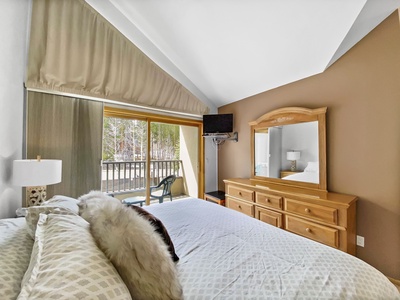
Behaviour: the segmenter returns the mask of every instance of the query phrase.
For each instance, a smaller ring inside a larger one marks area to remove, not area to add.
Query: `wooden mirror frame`
[[[326,191],[327,187],[326,158],[326,107],[315,109],[310,109],[299,107],[286,107],[266,113],[255,121],[249,122],[251,129],[250,139],[251,141],[251,179],[255,184],[266,185],[270,183],[301,188]],[[318,121],[318,131],[319,175],[319,184],[313,183],[289,180],[285,180],[278,178],[274,178],[259,176],[255,175],[255,145],[255,131],[262,128],[293,124],[307,122],[311,122],[313,121]]]

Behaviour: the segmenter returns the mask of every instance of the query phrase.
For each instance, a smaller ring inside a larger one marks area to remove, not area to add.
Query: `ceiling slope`
[[[216,108],[248,97],[322,72],[339,58],[395,10],[400,6],[400,0],[271,0],[267,1],[255,0],[240,1],[236,0],[199,1],[192,0],[85,0],[92,6],[148,56],[210,107],[212,111]]]
[[[357,18],[343,41],[340,45],[338,49],[333,56],[327,67],[331,65],[377,26],[399,7],[400,7],[400,1],[397,0],[393,1],[369,0],[365,5]]]

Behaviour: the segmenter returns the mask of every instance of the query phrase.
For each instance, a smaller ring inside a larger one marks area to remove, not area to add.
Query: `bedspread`
[[[178,264],[179,274],[186,299],[400,299],[398,291],[382,273],[359,259],[341,251],[277,228],[230,209],[198,199],[189,199],[145,207],[149,211],[162,220],[169,232],[180,260]]]

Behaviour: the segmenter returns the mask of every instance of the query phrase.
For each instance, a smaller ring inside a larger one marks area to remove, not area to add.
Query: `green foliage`
[[[146,159],[147,137],[146,131],[147,129],[147,122],[138,120],[117,118],[105,117],[103,131],[103,161],[138,161]],[[150,155],[152,160],[166,160],[179,159],[179,126],[170,124],[158,123],[151,123],[150,129],[151,131],[151,151]]]

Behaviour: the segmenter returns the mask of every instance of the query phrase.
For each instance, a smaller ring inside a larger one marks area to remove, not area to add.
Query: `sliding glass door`
[[[143,120],[105,116],[103,122],[103,133],[102,174],[102,190],[106,192],[117,193],[125,191],[146,189],[146,160],[147,138],[147,121]]]
[[[163,202],[164,198],[156,197],[163,191],[157,191],[157,195],[151,193],[151,187],[156,186],[168,177],[173,177],[174,181],[172,185],[171,193],[174,199],[187,196],[200,197],[203,189],[202,171],[202,141],[200,137],[201,121],[191,120],[153,115],[112,108],[105,108],[103,135],[102,190],[112,194],[121,199],[136,197],[143,200],[148,204]],[[164,197],[169,201],[171,197]]]

